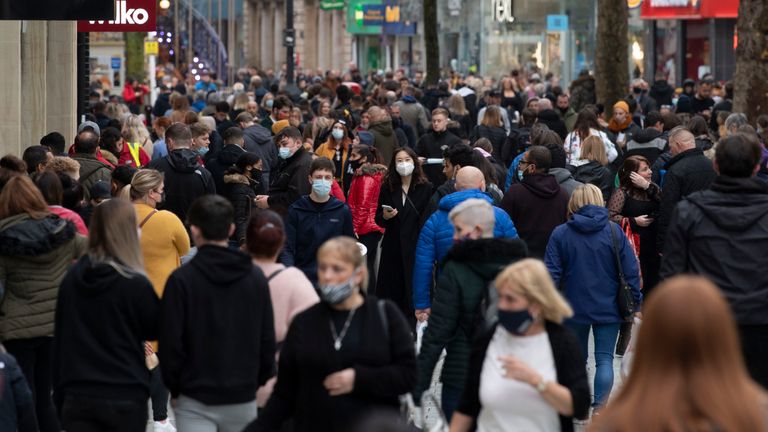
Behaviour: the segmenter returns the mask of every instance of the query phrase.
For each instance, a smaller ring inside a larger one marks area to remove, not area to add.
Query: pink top
[[[88,229],[80,215],[73,211],[64,207],[56,205],[49,206],[49,211],[63,219],[73,222],[76,228],[78,233],[84,236],[88,236]]]

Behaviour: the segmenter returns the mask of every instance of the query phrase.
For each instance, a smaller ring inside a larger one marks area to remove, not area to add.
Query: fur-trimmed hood
[[[387,172],[387,167],[383,165],[379,164],[374,164],[366,163],[361,166],[361,173],[368,175],[374,175],[379,173],[384,174]]]
[[[244,175],[239,173],[230,173],[223,176],[224,183],[231,184],[238,184],[251,185],[251,179]]]

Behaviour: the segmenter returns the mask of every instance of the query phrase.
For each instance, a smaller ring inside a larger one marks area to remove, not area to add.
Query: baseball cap
[[[107,199],[111,198],[111,185],[105,181],[101,180],[94,183],[90,188],[90,199]]]
[[[100,128],[97,123],[96,123],[92,121],[84,121],[79,125],[77,130],[78,134],[84,131],[84,130],[91,129],[96,135],[100,136]]]

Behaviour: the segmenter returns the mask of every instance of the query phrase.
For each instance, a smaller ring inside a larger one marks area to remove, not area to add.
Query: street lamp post
[[[286,83],[289,87],[294,85],[294,52],[295,40],[294,17],[293,18],[294,8],[293,0],[286,0],[286,21],[284,41],[284,45],[286,48]]]

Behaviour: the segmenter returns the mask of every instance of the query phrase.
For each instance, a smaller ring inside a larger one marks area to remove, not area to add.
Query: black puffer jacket
[[[245,233],[247,224],[254,206],[254,201],[257,195],[265,194],[264,188],[262,187],[261,183],[246,176],[234,170],[230,170],[224,177],[224,187],[223,192],[225,196],[232,204],[234,208],[234,219],[236,228],[232,238],[242,245],[245,240]]]
[[[502,151],[507,139],[507,133],[503,126],[494,127],[482,125],[476,125],[473,129],[469,137],[469,142],[472,143],[476,142],[480,138],[486,138],[491,142],[493,150],[493,155],[497,160],[501,160]]]
[[[189,148],[173,149],[168,156],[151,162],[148,167],[164,173],[164,186],[166,194],[166,200],[159,205],[158,209],[172,211],[181,221],[185,221],[189,208],[194,200],[203,195],[216,193],[216,187],[210,172],[198,164],[198,154]]]
[[[418,401],[422,393],[429,388],[434,367],[445,347],[447,353],[441,377],[442,384],[459,390],[463,389],[468,367],[471,350],[471,342],[476,333],[478,307],[484,291],[488,285],[504,267],[528,255],[525,243],[519,239],[492,238],[466,241],[453,246],[446,255],[438,281],[428,327],[424,336],[418,360],[419,381],[413,395]]]
[[[604,201],[608,201],[613,191],[614,181],[614,177],[611,171],[596,161],[590,161],[592,162],[577,167],[569,166],[575,180],[584,184],[591,184],[597,186],[601,191],[603,195]]]
[[[664,243],[666,239],[666,235],[672,213],[677,204],[684,198],[692,193],[709,188],[716,176],[712,162],[704,156],[702,150],[694,148],[674,156],[665,166],[666,172],[663,183],[658,223],[658,233],[657,242],[658,250],[664,250]]]
[[[652,85],[649,92],[649,96],[653,98],[656,102],[658,107],[661,107],[663,105],[672,105],[672,98],[674,94],[674,88],[670,86],[666,80],[657,80]]]
[[[678,205],[670,221],[660,274],[663,279],[682,273],[692,273],[704,275],[718,286],[729,302],[739,325],[768,325],[768,304],[764,301],[768,296],[768,275],[765,271],[765,246],[768,242],[768,186],[762,181],[752,178],[735,178],[719,176],[708,190],[692,193]]]

